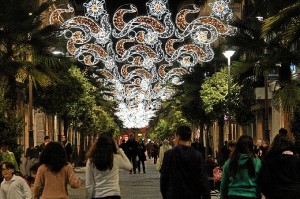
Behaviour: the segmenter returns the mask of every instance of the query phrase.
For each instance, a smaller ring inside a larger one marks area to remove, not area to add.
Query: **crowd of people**
[[[220,151],[220,155],[217,163],[210,154],[204,162],[203,156],[192,147],[190,139],[191,131],[189,127],[179,127],[175,135],[176,147],[166,152],[164,158],[161,168],[161,192],[164,199],[184,198],[186,199],[207,198],[211,198],[211,189],[219,189],[221,199],[259,199],[263,196],[267,199],[280,199],[284,198],[291,199],[300,199],[300,159],[299,154],[296,154],[294,148],[295,141],[292,135],[288,134],[287,130],[282,128],[276,136],[271,144],[266,140],[262,140],[259,144],[254,145],[252,137],[245,135],[240,136],[238,140],[226,142],[224,146]],[[218,187],[215,178],[215,168],[221,168],[222,172]]]
[[[294,151],[295,138],[285,129],[281,128],[270,145],[267,140],[257,140],[256,144],[253,143],[253,138],[245,134],[239,137],[237,141],[232,140],[225,142],[215,159],[198,139],[191,141],[192,132],[189,126],[180,126],[176,130],[172,144],[165,140],[161,142],[151,141],[145,144],[143,138],[136,141],[133,133],[127,141],[123,140],[120,145],[116,142],[112,131],[102,132],[87,154],[85,184],[88,199],[121,199],[121,192],[119,182],[119,169],[125,170],[131,174],[146,173],[145,161],[152,160],[160,174],[160,189],[163,199],[210,199],[212,194],[217,194],[222,199],[259,199],[263,196],[267,199],[300,199],[300,157]],[[1,174],[0,199],[37,199],[54,198],[69,199],[67,188],[67,183],[73,188],[79,188],[82,184],[82,180],[78,178],[71,163],[71,145],[64,136],[61,143],[51,142],[49,137],[45,135],[44,142],[38,147],[32,147],[27,150],[25,160],[26,164],[19,167],[13,152],[8,150],[9,146],[6,142],[1,142]],[[30,175],[33,181],[28,180]]]
[[[20,168],[13,152],[9,151],[9,144],[5,141],[1,142],[0,160],[1,164],[1,176],[0,199],[33,199],[54,198],[69,199],[68,193],[66,188],[69,183],[73,188],[77,188],[81,186],[82,180],[79,179],[74,171],[73,167],[70,163],[71,160],[72,148],[65,136],[62,136],[62,142],[51,142],[49,136],[45,136],[44,141],[40,146],[30,147],[26,150],[25,156],[21,160]]]

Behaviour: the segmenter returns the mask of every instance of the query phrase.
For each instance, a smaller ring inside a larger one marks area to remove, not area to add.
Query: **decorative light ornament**
[[[148,15],[138,15],[128,18],[127,13],[136,14],[138,11],[136,6],[132,4],[124,5],[117,9],[111,18],[105,7],[105,0],[91,0],[83,5],[85,9],[85,16],[76,16],[68,18],[74,11],[71,5],[61,5],[50,14],[50,23],[60,25],[62,29],[59,34],[67,39],[67,53],[83,64],[96,68],[95,73],[92,77],[114,88],[113,97],[119,106],[116,114],[123,122],[124,127],[131,128],[141,128],[147,126],[149,122],[161,105],[162,101],[172,97],[173,91],[167,87],[168,83],[179,85],[183,83],[181,76],[192,71],[192,67],[199,62],[208,62],[213,59],[214,53],[210,45],[220,36],[227,36],[235,33],[236,29],[228,24],[234,15],[229,7],[230,0],[217,0],[209,5],[213,8],[210,16],[199,16],[191,22],[186,21],[186,17],[190,14],[200,13],[200,8],[196,5],[188,5],[181,9],[176,16],[175,23],[171,20],[171,14],[167,6],[167,0],[149,0],[146,4]],[[105,79],[98,77],[103,75]],[[126,21],[123,19],[126,14]]]

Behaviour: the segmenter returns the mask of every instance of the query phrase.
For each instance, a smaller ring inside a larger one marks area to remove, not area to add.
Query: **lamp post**
[[[228,119],[229,135],[228,133],[229,140],[232,140],[231,121],[231,117],[229,104],[230,104],[231,91],[230,76],[230,63],[231,65],[230,59],[235,52],[236,51],[230,50],[223,52],[224,56],[228,59],[228,97],[227,101],[228,111]]]

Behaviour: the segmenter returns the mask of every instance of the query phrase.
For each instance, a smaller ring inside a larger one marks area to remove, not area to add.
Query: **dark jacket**
[[[281,154],[279,155],[269,156],[264,159],[263,162],[260,177],[262,189],[262,193],[269,199],[285,198],[292,199],[300,199],[300,157],[296,155],[289,155]]]
[[[128,157],[136,157],[138,153],[137,149],[137,145],[138,145],[137,141],[130,139],[126,142],[126,148]]]
[[[146,154],[145,156],[146,149],[146,145],[145,147],[144,143],[138,143],[138,148],[137,146],[139,160],[142,161],[146,161]]]
[[[204,161],[200,152],[191,147],[180,145],[169,150],[165,153],[163,161],[160,172],[161,172],[160,185],[161,192],[164,199],[210,199],[210,194],[208,178],[205,166]]]

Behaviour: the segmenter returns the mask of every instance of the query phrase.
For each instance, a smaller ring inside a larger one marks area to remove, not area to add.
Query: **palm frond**
[[[274,106],[277,110],[282,110],[290,113],[299,103],[300,93],[300,89],[298,85],[293,84],[289,83],[289,84],[282,85],[282,86],[279,90],[274,93],[272,100],[272,102]]]
[[[282,10],[276,15],[268,18],[264,20],[262,28],[262,37],[265,37],[272,33],[276,31],[278,32],[285,28],[290,26],[292,21],[292,19],[299,17],[299,15],[300,3],[295,3],[295,4]]]

